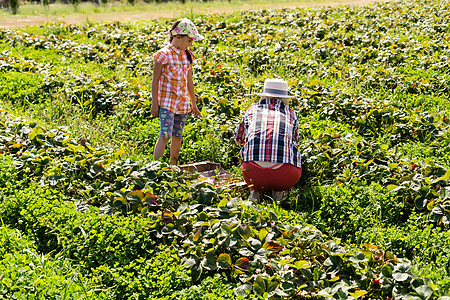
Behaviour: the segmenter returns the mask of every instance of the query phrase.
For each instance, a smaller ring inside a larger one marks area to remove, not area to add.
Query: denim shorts
[[[159,109],[160,131],[159,135],[163,137],[170,138],[173,136],[180,138],[182,138],[183,129],[185,125],[187,120],[188,114],[176,114],[164,108],[160,107]]]

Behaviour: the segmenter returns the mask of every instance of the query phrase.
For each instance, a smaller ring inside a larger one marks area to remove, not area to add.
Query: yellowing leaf
[[[196,242],[198,241],[201,235],[202,227],[195,229],[194,232],[193,241]]]
[[[311,266],[309,262],[304,260],[299,260],[301,261],[297,261],[294,263],[295,267],[299,270],[300,269],[306,269],[311,267]]]
[[[122,157],[125,153],[125,151],[123,150],[118,150],[114,155],[114,156],[116,160],[122,158]]]
[[[367,294],[368,292],[364,290],[356,290],[356,291],[352,293],[353,292],[349,292],[350,295],[352,296],[356,299]]]
[[[260,228],[259,234],[258,236],[260,241],[262,242],[265,239],[269,232],[267,229],[268,228],[262,228],[261,230]]]
[[[283,247],[280,245],[272,241],[268,241],[263,245],[263,249],[264,248],[268,250],[276,253],[281,251]]]

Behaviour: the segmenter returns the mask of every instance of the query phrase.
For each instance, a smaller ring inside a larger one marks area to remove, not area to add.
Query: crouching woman
[[[236,130],[234,137],[236,142],[243,146],[240,153],[243,161],[241,168],[243,177],[250,189],[250,199],[258,201],[262,192],[270,191],[275,200],[280,200],[299,180],[302,172],[301,159],[297,144],[298,134],[298,121],[296,113],[289,106],[290,99],[295,97],[288,95],[288,83],[280,79],[266,79],[262,93],[256,93],[259,97],[258,102],[251,105],[244,115]]]

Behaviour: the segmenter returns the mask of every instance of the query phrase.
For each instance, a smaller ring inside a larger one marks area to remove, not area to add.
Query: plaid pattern
[[[236,130],[234,137],[237,143],[244,145],[241,151],[241,156],[244,162],[253,161],[264,161],[278,163],[288,163],[297,167],[301,168],[301,156],[299,152],[297,143],[298,135],[298,120],[295,112],[281,101],[277,99],[262,99],[257,103],[252,105],[246,112]]]
[[[176,114],[185,114],[190,112],[190,100],[187,87],[187,80],[188,72],[191,66],[185,51],[180,50],[169,43],[167,46],[156,52],[153,56],[153,60],[163,65],[162,72],[159,82],[159,86],[158,93],[159,97],[158,102],[160,107],[167,109]],[[190,57],[193,57],[192,52]]]

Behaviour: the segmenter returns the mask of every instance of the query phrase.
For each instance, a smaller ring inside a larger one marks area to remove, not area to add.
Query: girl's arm
[[[194,89],[193,78],[193,72],[191,67],[188,72],[187,85],[189,95],[191,103],[192,111],[195,117],[201,114],[199,110],[196,102],[196,98]]]
[[[157,117],[159,116],[159,105],[158,101],[159,95],[159,80],[161,76],[162,72],[162,67],[164,66],[160,63],[156,62],[154,62],[153,72],[152,83],[152,99],[151,112],[152,116]]]

